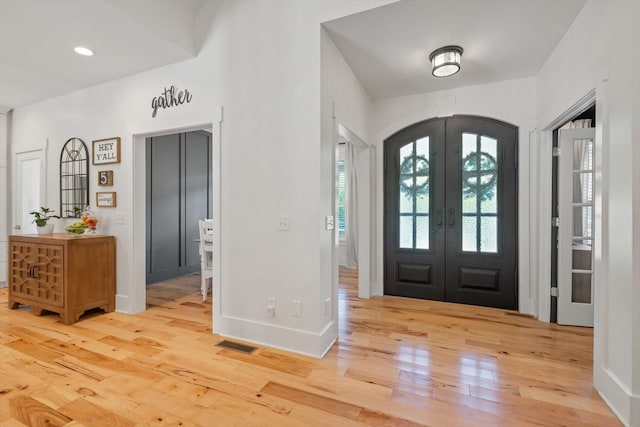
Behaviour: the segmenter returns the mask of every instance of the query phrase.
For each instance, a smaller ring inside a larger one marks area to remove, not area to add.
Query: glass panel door
[[[594,226],[593,222],[594,208],[594,128],[568,129],[559,131],[560,156],[558,174],[558,202],[559,210],[558,245],[558,323],[585,326],[593,326],[593,254]]]
[[[385,141],[384,219],[385,225],[385,293],[390,294],[512,309],[517,308],[516,285],[517,220],[516,215],[517,188],[516,165],[517,129],[511,125],[479,117],[456,116],[451,118],[429,120],[415,124],[393,135]]]

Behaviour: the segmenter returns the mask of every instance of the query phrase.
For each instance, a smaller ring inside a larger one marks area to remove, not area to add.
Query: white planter
[[[48,223],[43,226],[37,226],[37,233],[40,234],[52,234],[54,229],[55,224],[50,224]]]

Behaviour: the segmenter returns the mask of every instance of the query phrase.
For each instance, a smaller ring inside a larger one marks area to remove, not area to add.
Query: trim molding
[[[131,310],[129,297],[126,295],[116,294],[115,299],[115,307],[116,307],[115,311],[118,312],[126,314],[132,314],[132,310]]]
[[[633,396],[630,391],[617,378],[609,369],[596,367],[594,374],[594,385],[600,396],[625,426],[630,427],[638,424],[638,415],[640,415],[640,396]]]
[[[312,332],[270,324],[262,322],[224,315],[219,318],[218,328],[216,333],[222,336],[250,342],[265,346],[279,349],[317,358],[322,358],[331,348],[337,339],[337,324],[333,321],[329,322],[320,332]]]

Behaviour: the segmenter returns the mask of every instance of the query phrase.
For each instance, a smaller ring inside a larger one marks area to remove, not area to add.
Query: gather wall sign
[[[151,105],[153,110],[151,116],[155,118],[158,108],[164,109],[180,105],[184,103],[190,103],[192,99],[192,94],[188,90],[178,91],[174,84],[167,88],[165,87],[163,92],[161,92],[159,96],[153,98]]]

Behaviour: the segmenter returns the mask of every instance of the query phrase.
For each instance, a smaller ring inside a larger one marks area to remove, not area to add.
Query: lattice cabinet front
[[[113,236],[52,234],[44,236],[18,235],[9,237],[9,308],[17,308],[21,303],[31,306],[34,314],[39,315],[45,310],[59,313],[65,325],[77,321],[86,310],[97,307],[109,312],[115,309],[115,244]]]
[[[11,280],[10,284],[12,295],[16,297],[25,297],[62,307],[64,303],[63,265],[63,246],[37,245],[18,242],[13,242],[10,249],[11,270],[10,274]]]

